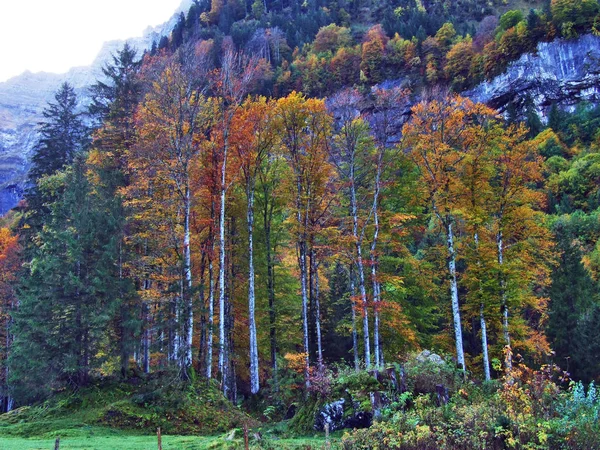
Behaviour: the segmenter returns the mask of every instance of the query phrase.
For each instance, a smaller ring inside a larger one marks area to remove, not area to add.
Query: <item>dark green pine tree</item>
[[[72,86],[65,82],[61,86],[55,95],[55,102],[49,102],[47,108],[43,111],[44,121],[39,124],[40,139],[35,149],[29,174],[29,187],[25,196],[27,203],[27,211],[24,221],[25,226],[21,233],[26,250],[30,241],[29,237],[40,230],[49,211],[46,205],[53,202],[56,198],[55,193],[40,191],[37,185],[40,179],[45,176],[51,175],[65,166],[71,164],[76,154],[86,147],[88,140],[88,131],[77,109],[77,97]]]
[[[93,99],[89,112],[97,121],[99,128],[95,134],[92,150],[95,154],[89,168],[95,173],[95,189],[107,212],[115,223],[115,240],[118,270],[112,284],[117,286],[118,310],[112,323],[115,339],[112,343],[112,351],[119,356],[122,376],[127,376],[130,357],[140,345],[141,317],[147,317],[146,305],[141,305],[137,296],[135,283],[127,269],[128,263],[132,258],[140,259],[136,249],[126,245],[126,236],[134,225],[127,222],[127,213],[120,191],[129,184],[125,157],[126,153],[132,146],[136,137],[135,128],[134,113],[142,93],[142,84],[138,76],[141,63],[132,47],[127,44],[113,57],[112,63],[103,68],[105,80],[99,81],[91,88]],[[149,371],[147,341],[138,354],[142,355],[144,370]],[[139,285],[144,280],[138,280]]]
[[[138,75],[141,64],[141,60],[137,58],[137,51],[126,42],[122,49],[112,56],[112,62],[101,68],[105,79],[97,81],[90,89],[92,96],[92,101],[89,107],[89,113],[98,126],[107,121],[121,125],[121,131],[128,142],[132,135],[133,114],[141,95],[142,86],[138,79]]]
[[[552,228],[556,238],[557,247],[560,252],[559,264],[554,270],[552,276],[552,284],[549,291],[550,302],[548,312],[549,318],[546,332],[556,356],[555,362],[562,368],[569,371],[574,379],[582,379],[589,383],[598,373],[599,367],[600,348],[595,337],[600,325],[594,321],[600,313],[600,299],[598,295],[598,287],[582,263],[582,243],[593,241],[600,231],[598,213],[586,214],[579,211],[556,218]]]
[[[115,231],[116,225],[111,214],[107,214],[104,203],[99,200],[86,176],[85,154],[77,156],[72,166],[39,180],[38,191],[58,198],[48,206],[49,213],[44,226],[34,237],[31,251],[32,257],[27,266],[27,274],[21,278],[19,290],[19,309],[14,316],[14,331],[15,339],[9,361],[16,402],[21,403],[45,397],[54,389],[70,386],[81,386],[87,383],[93,370],[100,367],[107,355],[106,343],[108,323],[114,314],[117,287],[113,282],[116,276]]]

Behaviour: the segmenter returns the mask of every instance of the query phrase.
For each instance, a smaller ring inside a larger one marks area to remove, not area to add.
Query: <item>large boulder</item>
[[[314,429],[318,431],[324,431],[326,424],[329,424],[329,431],[333,432],[340,429],[349,428],[366,428],[370,426],[372,422],[372,414],[368,411],[361,411],[358,404],[349,401],[346,399],[342,398],[333,402],[326,404],[320,408],[315,417]]]

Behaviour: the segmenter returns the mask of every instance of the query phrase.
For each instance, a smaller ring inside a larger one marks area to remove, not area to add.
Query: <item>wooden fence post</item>
[[[245,450],[249,450],[249,439],[248,426],[247,422],[244,422],[243,430],[244,432],[244,440]]]
[[[54,450],[59,450],[60,446],[60,436],[56,438],[55,443]]]
[[[158,450],[162,450],[162,439],[160,426],[157,430],[158,449]]]

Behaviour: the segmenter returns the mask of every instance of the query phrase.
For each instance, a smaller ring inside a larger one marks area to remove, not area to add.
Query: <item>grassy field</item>
[[[104,430],[101,434],[91,433],[87,435],[61,437],[60,450],[153,450],[157,449],[157,436],[139,436],[123,434],[109,430]],[[163,450],[197,450],[220,449],[235,450],[244,448],[243,438],[238,437],[230,440],[228,435],[204,437],[182,436],[162,436]],[[264,438],[259,441],[252,439],[250,445],[250,449],[313,450],[326,448],[325,441],[322,437],[309,437],[305,438],[292,438],[286,439]],[[54,448],[55,438],[30,438],[4,437],[0,436],[0,450],[50,450]],[[338,448],[339,438],[332,438],[330,447],[332,450]]]

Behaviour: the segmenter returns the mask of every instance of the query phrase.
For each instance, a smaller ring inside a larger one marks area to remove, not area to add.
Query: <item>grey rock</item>
[[[545,120],[550,109],[554,103],[563,109],[572,111],[576,105],[584,101],[597,105],[600,101],[600,36],[584,35],[577,39],[567,40],[556,40],[552,42],[538,44],[536,54],[524,54],[516,61],[510,64],[504,73],[464,93],[474,101],[485,103],[504,112],[509,104],[513,104],[522,113],[528,101],[532,103],[541,119]]]
[[[372,414],[367,411],[362,411],[358,410],[358,404],[353,404],[343,398],[327,404],[320,408],[315,418],[314,429],[318,431],[324,431],[326,424],[329,424],[329,431],[334,431],[347,428],[366,428],[370,426],[372,422]]]
[[[438,365],[442,365],[445,363],[442,357],[428,350],[423,350],[418,356],[417,354],[416,360],[420,362],[430,362]]]

